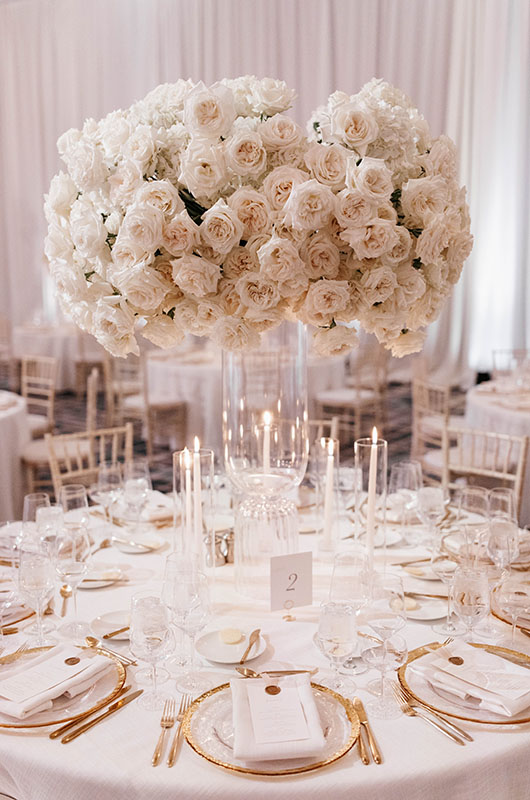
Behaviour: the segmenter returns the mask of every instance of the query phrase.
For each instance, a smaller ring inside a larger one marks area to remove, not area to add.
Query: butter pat
[[[219,631],[219,636],[221,640],[224,644],[236,644],[240,642],[243,637],[241,630],[236,628],[225,628]]]

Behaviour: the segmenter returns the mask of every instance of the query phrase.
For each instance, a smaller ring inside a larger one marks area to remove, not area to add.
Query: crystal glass
[[[147,504],[149,493],[152,488],[148,460],[143,458],[139,458],[126,462],[124,466],[124,474],[123,497],[126,506],[130,509],[135,521],[135,534],[138,535],[142,533],[141,519],[141,515]]]
[[[180,513],[177,517],[180,523],[177,528],[174,546],[176,551],[197,556],[201,569],[215,567],[214,472],[214,450],[207,448],[201,448],[196,438],[196,446],[193,451],[186,448],[173,454],[173,484],[175,497],[180,500]]]
[[[501,612],[511,620],[512,627],[511,634],[511,647],[514,648],[515,644],[515,633],[518,619],[524,615],[526,624],[530,613],[530,586],[522,581],[518,578],[510,576],[505,576],[498,585],[495,590],[495,596],[497,604]]]
[[[48,494],[43,492],[38,492],[25,495],[23,507],[23,523],[32,523],[36,522],[36,516],[38,508],[50,506],[50,499]]]
[[[436,536],[436,527],[443,519],[445,515],[445,494],[441,487],[428,486],[419,488],[417,495],[417,507],[418,515],[423,523],[428,526],[428,534],[429,544],[434,543]]]
[[[468,642],[473,642],[473,630],[476,624],[487,616],[490,607],[488,582],[486,574],[481,570],[476,570],[465,567],[459,567],[455,572],[453,580],[453,606],[455,612],[466,628],[466,638]]]
[[[46,604],[52,595],[54,588],[54,578],[53,563],[45,549],[22,549],[20,553],[18,571],[18,587],[21,598],[31,607],[35,610],[37,622],[35,642],[31,644],[37,647],[43,647],[55,644],[54,640],[45,638],[45,633],[43,627],[43,615]]]
[[[269,594],[268,581],[263,579],[268,573],[270,556],[298,551],[298,529],[296,505],[288,495],[300,484],[306,468],[308,455],[307,420],[307,369],[305,328],[301,323],[284,322],[277,327],[262,334],[260,346],[256,349],[236,352],[223,352],[223,449],[226,471],[235,489],[244,496],[236,511],[235,530],[235,562],[236,586],[240,592],[255,599],[265,600]]]
[[[98,475],[95,498],[98,503],[103,506],[106,518],[112,523],[112,510],[114,505],[121,493],[123,482],[122,465],[117,462],[101,462],[98,469]]]
[[[353,608],[356,614],[368,603],[368,576],[366,559],[364,553],[351,551],[339,553],[335,556],[329,592],[329,602],[346,603]],[[357,640],[351,655],[343,663],[344,668],[356,675],[361,674],[367,670],[365,664],[360,662],[360,655],[361,649],[359,640]]]
[[[519,530],[517,524],[508,519],[500,517],[495,517],[491,519],[489,527],[489,534],[487,540],[487,553],[495,565],[501,569],[507,568],[516,559],[519,554]]]
[[[348,678],[340,674],[340,669],[346,660],[353,653],[355,645],[355,609],[347,603],[339,602],[329,602],[321,605],[318,628],[315,637],[315,642],[322,653],[329,661],[333,670],[332,679],[322,678],[320,682],[337,692],[350,697],[356,689],[355,684]]]
[[[355,441],[354,446],[355,467],[359,470],[360,478],[357,487],[355,502],[355,531],[356,539],[362,537],[366,548],[368,569],[373,570],[374,549],[375,544],[385,544],[386,528],[387,465],[387,440],[377,438],[377,431],[374,427],[371,437],[362,438]],[[372,504],[369,491],[372,483],[375,491],[374,499]]]
[[[79,585],[88,572],[90,564],[90,540],[87,528],[82,524],[75,525],[69,522],[58,534],[55,540],[55,571],[61,581],[72,589],[72,596],[74,611],[74,620],[61,626],[58,630],[64,637],[77,640],[84,638],[90,631],[88,623],[78,621],[77,602],[77,590]]]
[[[59,495],[59,500],[64,512],[64,523],[67,527],[71,526],[76,528],[80,525],[88,527],[90,522],[90,518],[86,488],[83,484],[70,484],[61,488]]]
[[[435,545],[432,550],[430,565],[433,572],[440,579],[447,589],[447,616],[445,622],[432,626],[432,630],[443,637],[459,635],[463,632],[463,627],[452,620],[452,610],[451,606],[452,596],[452,587],[454,574],[458,567],[458,563],[449,556],[443,545],[443,539],[440,539]]]
[[[317,533],[319,534],[318,547],[320,553],[328,553],[335,550],[340,536],[338,528],[339,522],[339,495],[338,490],[339,468],[339,440],[328,437],[322,437],[312,446],[312,460],[316,478],[316,507]]]
[[[390,573],[368,573],[367,582],[368,600],[359,615],[359,619],[370,627],[380,639],[386,639],[401,630],[406,623],[406,619],[403,584],[400,576]]]
[[[130,625],[130,650],[135,657],[147,662],[151,665],[151,676],[152,690],[141,695],[139,702],[142,707],[148,710],[157,710],[162,708],[167,696],[158,692],[157,683],[157,672],[156,665],[172,648],[173,642],[168,611],[161,598],[153,591],[146,590],[133,596],[131,602]]]
[[[396,670],[406,662],[408,651],[405,639],[398,634],[378,642],[371,642],[363,651],[363,658],[368,666],[376,669],[382,674],[377,688],[378,692],[376,699],[368,701],[366,705],[367,711],[376,718],[383,719],[390,719],[397,718],[401,715],[401,711],[397,705],[392,692],[387,689],[386,676],[389,670]],[[374,688],[372,683],[371,688]]]
[[[516,522],[517,520],[516,513],[515,494],[513,489],[504,487],[496,487],[489,490],[488,497],[488,507],[490,519],[498,517]]]
[[[200,558],[198,554],[192,553],[175,552],[170,554],[166,560],[162,585],[161,597],[169,612],[176,645],[175,654],[164,659],[166,666],[174,671],[180,670],[191,658],[191,652],[185,653],[185,636],[182,630],[176,626],[173,609],[174,605],[174,597],[181,579],[200,572]]]
[[[410,534],[410,520],[416,516],[418,504],[418,492],[422,485],[422,471],[421,464],[416,461],[400,461],[392,464],[390,474],[387,506],[399,519],[401,533],[407,544],[417,544],[417,537]]]
[[[170,601],[170,605],[175,625],[189,637],[191,652],[191,657],[190,671],[177,682],[177,689],[183,693],[188,692],[194,695],[199,694],[212,684],[199,673],[196,659],[195,642],[196,637],[208,623],[212,615],[207,577],[204,573],[193,570],[191,572],[180,574],[178,581],[173,582],[173,595]]]

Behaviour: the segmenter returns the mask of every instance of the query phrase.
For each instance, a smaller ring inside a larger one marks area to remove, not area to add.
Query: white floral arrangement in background
[[[455,146],[446,135],[432,140],[427,123],[402,92],[375,78],[352,97],[336,91],[308,122],[309,136],[286,114],[295,94],[281,81],[247,76],[206,86],[183,80],[159,86],[126,111],[114,111],[98,122],[89,118],[81,130],[69,129],[58,141],[58,150],[68,170],[53,177],[44,208],[49,226],[45,249],[63,310],[116,357],[138,352],[137,334],[164,348],[176,345],[189,333],[209,337],[226,349],[249,349],[259,344],[260,333],[290,318],[315,326],[314,347],[323,354],[339,354],[357,345],[356,325],[371,333],[396,356],[421,350],[427,325],[437,318],[473,246],[464,189],[458,185]]]

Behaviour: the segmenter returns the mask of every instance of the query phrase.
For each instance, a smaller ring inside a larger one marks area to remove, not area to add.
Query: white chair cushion
[[[424,433],[438,435],[441,437],[444,425],[443,416],[434,414],[423,417],[420,422],[421,429]],[[450,415],[448,425],[452,428],[462,428],[467,427],[464,416]]]
[[[143,395],[139,394],[133,394],[123,398],[123,410],[134,411],[141,413],[145,412],[145,406],[144,399]]]
[[[44,464],[48,462],[49,458],[48,448],[45,439],[35,439],[27,444],[22,451],[21,458],[28,463],[40,463]],[[71,443],[66,445],[65,449],[69,456],[73,457],[80,452],[83,457],[88,456],[90,452],[90,444],[87,440],[81,442]]]
[[[361,389],[357,391],[351,388],[343,387],[344,388],[331,389],[318,393],[316,398],[318,403],[323,406],[349,407],[353,407],[361,403],[366,403],[378,399],[378,395],[375,390],[367,389]]]

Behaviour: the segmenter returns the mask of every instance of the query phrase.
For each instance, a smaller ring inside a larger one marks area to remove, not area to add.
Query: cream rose
[[[451,284],[457,283],[464,263],[470,254],[473,246],[473,236],[466,231],[460,231],[450,239],[446,252],[446,261],[448,269],[447,277]]]
[[[136,164],[143,174],[151,172],[151,170],[156,153],[157,143],[156,145],[155,133],[151,127],[147,125],[138,125],[131,134],[124,146],[123,151],[125,158]]]
[[[257,309],[247,308],[245,311],[244,318],[250,322],[256,330],[260,333],[280,325],[285,320],[283,308],[275,307],[276,308],[264,309]]]
[[[361,292],[367,304],[371,306],[375,303],[382,303],[392,295],[397,285],[397,280],[394,272],[389,266],[379,266],[365,271],[359,280]]]
[[[328,224],[335,210],[335,196],[329,187],[321,184],[317,180],[312,179],[294,187],[289,196],[284,208],[285,213],[284,220],[285,224],[300,230],[316,230]]]
[[[118,239],[123,233],[126,234],[147,252],[154,252],[158,248],[162,241],[162,228],[164,220],[163,213],[158,207],[151,205],[135,205],[128,209],[125,215]]]
[[[352,100],[335,105],[331,111],[331,134],[334,139],[342,142],[363,156],[369,144],[377,138],[379,131],[375,117],[367,107],[360,103]]]
[[[289,118],[281,114],[277,114],[267,120],[260,126],[259,130],[263,143],[267,150],[272,152],[289,148],[296,147],[301,143],[303,136],[303,132],[299,125]]]
[[[436,176],[412,179],[402,186],[401,205],[407,227],[415,227],[424,228],[433,217],[438,217],[443,213],[448,201],[447,190],[447,184],[441,176]]]
[[[333,356],[342,355],[357,347],[359,343],[357,333],[354,328],[348,328],[341,325],[337,325],[328,329],[320,329],[315,332],[313,336],[313,343],[315,351],[322,356]]]
[[[247,129],[235,132],[225,143],[226,164],[237,175],[244,177],[257,177],[263,173],[267,164],[267,152],[262,142],[261,137],[257,131]]]
[[[179,195],[175,187],[167,180],[156,180],[146,182],[139,188],[135,196],[134,202],[138,205],[147,205],[152,206],[158,209],[167,217],[172,217],[176,214],[184,209],[184,204]]]
[[[393,248],[382,255],[382,261],[387,264],[392,265],[398,264],[408,258],[412,247],[412,237],[408,230],[403,226],[395,226],[394,230],[398,238]]]
[[[135,316],[121,297],[110,297],[98,300],[93,317],[93,333],[100,344],[114,356],[123,357],[130,353],[139,354],[139,349],[134,334]]]
[[[363,158],[360,164],[357,164],[353,158],[350,158],[347,169],[346,178],[346,184],[348,188],[356,188],[364,194],[367,198],[380,203],[382,201],[389,200],[393,191],[392,174],[382,159],[368,158]]]
[[[182,291],[201,297],[215,292],[221,274],[219,266],[210,262],[204,258],[192,255],[186,255],[181,258],[176,259],[172,262],[173,266],[173,278],[175,283]]]
[[[342,189],[345,185],[346,170],[348,159],[348,151],[339,144],[326,145],[313,143],[306,152],[304,158],[305,163],[310,171],[313,178],[335,190]]]
[[[271,214],[269,206],[265,196],[259,192],[253,189],[242,187],[234,192],[228,199],[228,204],[235,212],[243,226],[243,237],[247,240],[252,236],[261,233],[270,231],[271,225]]]
[[[236,289],[244,306],[248,308],[265,310],[276,306],[279,302],[281,298],[276,283],[260,273],[247,273],[237,280]]]
[[[126,115],[120,111],[109,113],[98,125],[98,137],[104,150],[106,158],[112,161],[117,161],[121,156],[123,152],[124,146],[131,134],[131,125]]]
[[[200,229],[200,234],[202,242],[208,246],[212,247],[215,251],[221,254],[227,254],[233,247],[237,245],[242,237],[243,231],[243,225],[236,213],[224,200],[218,200],[210,209],[203,214]]]
[[[97,213],[92,205],[88,202],[80,200],[76,200],[72,206],[70,217],[71,234],[73,243],[80,255],[85,258],[91,258],[97,256],[106,244],[107,232],[103,224],[101,215]]]
[[[150,313],[157,309],[164,299],[165,295],[171,290],[172,285],[167,281],[155,270],[139,265],[116,272],[113,276],[113,282],[121,293],[139,313]]]
[[[295,96],[294,90],[290,89],[284,81],[271,78],[264,78],[253,82],[250,93],[250,100],[254,113],[272,115],[286,110],[290,107]]]
[[[322,277],[332,279],[337,277],[340,264],[340,252],[338,248],[324,231],[315,234],[307,240],[301,248],[300,255],[306,266],[308,278],[317,279]]]
[[[93,141],[83,138],[75,145],[75,147],[66,160],[71,178],[80,191],[89,191],[97,189],[106,179],[109,172],[108,167],[104,164],[102,152]]]
[[[203,140],[197,140],[190,143],[182,157],[179,179],[196,198],[211,198],[228,182],[228,176],[224,154],[224,149],[218,146],[212,146],[210,142]]]
[[[202,298],[197,305],[197,312],[195,322],[195,330],[198,335],[203,336],[209,336],[216,322],[224,316],[224,309],[217,296],[214,298]]]
[[[219,83],[207,88],[201,81],[189,94],[184,101],[184,123],[192,135],[209,139],[218,139],[228,133],[236,117],[233,94],[229,88]]]
[[[222,307],[225,313],[230,316],[235,315],[241,316],[243,312],[243,309],[239,295],[236,288],[236,281],[224,277],[219,280],[217,291],[217,296]]]
[[[422,350],[426,337],[426,333],[422,331],[407,331],[402,332],[396,339],[391,340],[386,343],[387,349],[390,349],[393,357],[400,357],[419,352]]]
[[[278,282],[286,280],[295,274],[304,274],[305,270],[304,262],[300,258],[297,247],[291,241],[274,236],[265,244],[259,248],[257,255],[260,265],[262,274]]]
[[[113,205],[126,208],[133,203],[135,195],[138,190],[144,183],[142,173],[137,164],[131,161],[127,160],[121,162],[114,173],[109,176],[108,183],[110,190],[110,199]]]
[[[262,188],[269,203],[270,207],[273,211],[281,211],[284,207],[294,187],[308,180],[308,174],[294,167],[286,166],[280,166],[272,170],[263,181]]]
[[[177,323],[166,314],[159,314],[148,319],[141,331],[142,336],[159,348],[166,349],[178,345],[185,339],[185,331],[177,325]]]
[[[223,263],[223,275],[228,278],[238,278],[245,273],[251,271],[257,271],[259,268],[259,263],[256,254],[247,247],[240,246],[238,245],[228,253]]]
[[[376,216],[376,204],[358,189],[345,189],[338,193],[336,200],[335,213],[335,217],[342,226],[346,228],[357,228],[367,225],[369,221]]]
[[[112,248],[112,260],[117,269],[132,267],[138,264],[148,265],[152,260],[153,254],[145,250],[139,241],[129,235],[127,231],[121,230]]]
[[[180,256],[193,250],[199,240],[199,227],[189,216],[185,209],[171,219],[163,223],[162,230],[162,244],[171,255],[176,256]]]
[[[259,335],[255,328],[249,323],[243,320],[233,317],[225,317],[218,320],[213,327],[213,339],[224,349],[232,351],[246,351],[254,349],[259,345],[260,339]]]
[[[426,283],[421,270],[414,268],[410,263],[406,262],[395,267],[395,274],[398,286],[403,293],[404,302],[409,306],[413,304],[418,298],[422,297],[426,289]]]
[[[320,280],[311,284],[299,313],[300,318],[305,322],[318,326],[330,325],[335,313],[344,310],[348,304],[350,299],[349,287],[346,281]]]
[[[430,222],[424,229],[416,241],[416,255],[420,258],[423,263],[434,263],[441,259],[443,252],[448,245],[452,237],[452,232],[450,227],[447,223],[447,218],[443,213],[432,217]]]
[[[66,261],[71,260],[74,247],[69,231],[64,224],[57,222],[53,222],[49,225],[47,235],[45,239],[44,250],[46,256],[50,262],[58,259]]]
[[[72,205],[76,199],[78,193],[78,189],[69,175],[63,172],[60,172],[53,177],[50,186],[49,192],[45,197],[46,204],[56,213],[62,216],[68,216]]]
[[[422,165],[425,171],[428,176],[439,175],[447,180],[457,180],[457,161],[456,148],[454,143],[447,135],[443,135],[433,141],[429,153],[424,155],[421,160]]]
[[[347,228],[340,234],[340,238],[348,243],[353,249],[357,257],[360,259],[366,258],[371,259],[376,258],[392,250],[399,242],[399,236],[395,229],[398,227],[385,220],[374,219],[364,227],[360,228]]]

